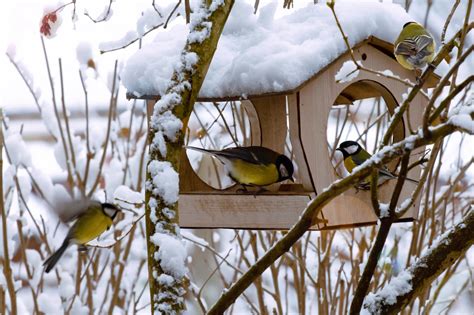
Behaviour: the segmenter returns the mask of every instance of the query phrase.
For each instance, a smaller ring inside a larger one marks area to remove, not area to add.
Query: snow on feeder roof
[[[265,94],[286,94],[299,88],[344,53],[347,49],[330,10],[325,4],[309,5],[288,15],[275,19],[276,2],[263,7],[258,16],[253,14],[253,9],[250,5],[238,2],[232,11],[219,42],[218,47],[199,95],[199,99],[236,99]],[[123,81],[131,97],[146,98],[155,98],[164,93],[187,37],[188,27],[182,23],[158,34],[153,42],[137,52],[128,60],[124,72]],[[371,2],[343,3],[337,2],[336,11],[352,47],[368,40],[372,45],[391,56],[393,50],[391,45],[404,24],[412,19],[401,6],[394,4]]]

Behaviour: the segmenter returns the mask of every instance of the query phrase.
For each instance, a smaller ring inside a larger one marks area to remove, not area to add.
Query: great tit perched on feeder
[[[357,142],[353,141],[343,141],[336,150],[339,151],[343,154],[344,161],[344,165],[347,171],[351,173],[354,168],[362,164],[367,160],[371,158],[371,154],[362,148]],[[378,178],[378,186],[388,180],[398,178],[398,176],[392,173],[384,166],[379,169]],[[357,188],[361,189],[366,190],[370,189],[370,176],[367,179],[358,184]],[[413,179],[407,178],[405,179],[409,181],[417,184],[419,182]]]
[[[76,244],[80,246],[80,250],[84,248],[85,244],[96,238],[105,231],[109,229],[120,209],[111,203],[101,203],[97,201],[88,201],[86,202],[79,202],[75,205],[77,209],[73,209],[72,214],[66,221],[70,221],[75,220],[59,249],[48,258],[43,264],[45,267],[45,272],[48,273],[53,269],[69,245]]]
[[[398,63],[408,70],[414,70],[418,72],[417,77],[420,70],[423,68],[434,59],[435,47],[435,42],[431,34],[421,25],[415,22],[409,22],[404,25],[402,30],[394,44],[395,48],[394,53]]]
[[[189,146],[184,148],[209,154],[218,159],[224,166],[228,175],[237,183],[241,185],[246,192],[246,186],[256,186],[261,188],[287,179],[293,181],[293,177],[294,168],[291,160],[284,155],[267,148],[259,146],[239,147],[234,147],[221,150],[210,150]]]

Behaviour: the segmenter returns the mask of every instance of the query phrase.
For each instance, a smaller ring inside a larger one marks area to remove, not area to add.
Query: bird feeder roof
[[[260,9],[258,16],[254,15],[252,6],[238,1],[235,5],[227,22],[200,92],[198,100],[209,101],[244,99],[258,96],[280,94],[291,94],[320,73],[340,56],[348,51],[331,11],[325,4],[310,5],[279,18],[274,18],[277,4],[274,2]],[[183,23],[177,23],[174,26],[159,32],[154,41],[144,47],[128,59],[122,76],[124,84],[128,90],[128,96],[132,98],[158,99],[165,91],[174,68],[178,61],[187,37],[188,27]],[[375,2],[337,3],[334,8],[352,47],[368,44],[385,53],[389,58],[393,58],[393,43],[406,22],[413,20],[400,5]],[[433,76],[429,81],[437,80],[437,76]]]

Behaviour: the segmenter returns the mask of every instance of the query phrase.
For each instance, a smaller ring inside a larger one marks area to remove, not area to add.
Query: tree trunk
[[[190,32],[184,49],[181,55],[180,64],[175,70],[167,91],[155,105],[153,114],[149,123],[149,163],[147,167],[146,198],[146,216],[149,282],[151,298],[151,304],[153,312],[168,314],[180,313],[184,311],[185,276],[186,272],[185,263],[186,255],[177,224],[178,220],[178,200],[179,186],[178,179],[180,155],[184,141],[184,135],[189,117],[215,51],[218,41],[235,0],[226,0],[221,4],[216,4],[221,1],[205,1],[196,13],[191,21]]]

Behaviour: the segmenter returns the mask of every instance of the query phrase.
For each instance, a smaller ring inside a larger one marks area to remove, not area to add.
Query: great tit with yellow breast
[[[111,203],[101,203],[97,201],[88,201],[86,202],[79,202],[80,206],[80,209],[76,209],[67,220],[70,221],[75,220],[74,224],[73,224],[59,249],[48,258],[43,264],[46,273],[50,272],[59,260],[69,245],[76,244],[83,248],[85,244],[96,238],[105,231],[109,229],[120,209]]]
[[[421,25],[415,22],[409,22],[404,25],[402,30],[394,44],[395,46],[394,53],[397,60],[404,68],[411,70],[418,70],[424,67],[434,59],[435,47],[435,41],[429,32]]]
[[[210,150],[189,146],[184,148],[209,154],[218,159],[224,166],[229,176],[246,190],[246,186],[255,186],[260,187],[269,185],[289,179],[293,182],[293,177],[294,168],[292,162],[289,158],[270,149],[260,146],[238,147],[234,147],[221,150]]]
[[[344,165],[347,171],[351,173],[354,168],[362,164],[367,160],[371,158],[371,154],[362,148],[357,142],[353,141],[343,141],[336,150],[342,152],[344,160]],[[398,176],[392,173],[384,166],[379,169],[378,180],[378,186],[388,180],[398,178]],[[365,190],[370,189],[370,177],[358,184],[357,188]],[[406,178],[406,180],[416,183],[419,183],[415,179]]]

